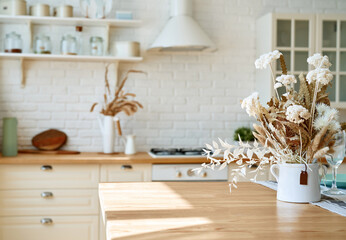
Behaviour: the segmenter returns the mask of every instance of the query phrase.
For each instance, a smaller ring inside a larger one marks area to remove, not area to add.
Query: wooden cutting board
[[[52,129],[48,130],[40,133],[33,137],[32,141],[32,145],[39,149],[40,150],[49,150],[47,151],[57,150],[63,146],[66,143],[67,139],[67,135],[63,132],[58,130]]]
[[[18,153],[29,154],[48,154],[52,155],[65,154],[80,154],[80,152],[78,151],[59,150],[53,151],[34,150],[28,149],[22,149],[24,150],[19,150]]]

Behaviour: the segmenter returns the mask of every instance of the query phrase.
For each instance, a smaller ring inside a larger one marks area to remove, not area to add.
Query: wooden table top
[[[0,156],[0,165],[3,164],[124,164],[147,163],[167,164],[184,163],[199,163],[208,162],[207,157],[198,157],[178,158],[173,156],[168,158],[153,158],[146,152],[140,152],[133,155],[127,155],[123,153],[109,154],[86,152],[79,154],[58,154],[54,155],[50,154],[19,154],[14,157],[4,157]]]
[[[99,187],[100,202],[107,228],[107,240],[120,239],[126,240],[135,239],[176,240],[247,239],[346,239],[346,218],[310,204],[298,204],[276,201],[276,192],[263,186],[252,183],[238,183],[238,189],[233,189],[230,195],[228,183],[222,182],[148,182],[146,183],[101,183]]]

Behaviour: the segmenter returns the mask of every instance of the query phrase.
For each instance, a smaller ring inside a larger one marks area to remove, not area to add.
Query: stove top
[[[152,157],[156,158],[173,157],[171,156],[178,157],[186,158],[189,157],[201,157],[204,153],[203,148],[152,148],[149,152],[149,153]]]

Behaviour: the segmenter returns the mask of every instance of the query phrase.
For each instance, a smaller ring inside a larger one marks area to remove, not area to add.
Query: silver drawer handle
[[[53,224],[53,220],[50,218],[44,218],[40,220],[41,224],[46,225],[48,225]]]
[[[50,165],[43,165],[42,167],[41,165],[41,170],[44,171],[49,171],[53,169],[54,168]]]
[[[53,197],[53,193],[51,192],[42,192],[41,195],[42,198],[52,198]]]
[[[123,170],[132,170],[133,169],[132,165],[122,165],[121,168]]]

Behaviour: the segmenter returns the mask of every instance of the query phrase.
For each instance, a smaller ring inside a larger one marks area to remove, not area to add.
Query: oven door
[[[193,169],[199,168],[202,166],[199,164],[152,164],[152,181],[225,181],[225,183],[228,179],[228,167],[220,170],[203,169],[198,175],[197,171],[193,171]]]

